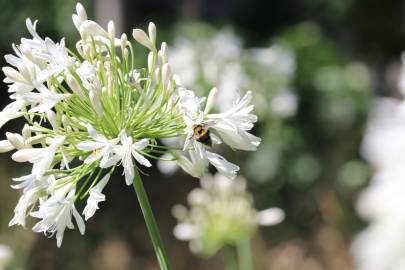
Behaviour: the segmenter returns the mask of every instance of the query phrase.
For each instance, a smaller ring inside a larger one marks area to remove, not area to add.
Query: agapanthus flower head
[[[174,230],[174,234],[178,239],[190,241],[190,249],[195,253],[204,256],[210,256],[214,254],[225,245],[236,245],[239,241],[248,239],[253,235],[259,225],[267,226],[279,224],[284,218],[284,212],[278,208],[270,208],[262,211],[258,211],[254,208],[252,197],[246,190],[246,181],[241,177],[231,180],[219,174],[213,176],[207,176],[201,179],[201,188],[197,188],[191,191],[188,197],[189,211],[185,206],[177,205],[173,208],[173,215],[177,218],[179,223]]]
[[[5,59],[10,66],[2,67],[5,77],[4,82],[8,84],[11,102],[0,113],[0,128],[9,121],[16,118],[23,118],[26,122],[21,134],[6,132],[7,139],[0,142],[0,152],[16,151],[11,157],[17,162],[28,162],[32,164],[31,174],[12,179],[17,182],[12,187],[23,191],[15,211],[15,215],[9,225],[25,225],[25,219],[29,215],[39,219],[32,229],[50,236],[56,235],[58,247],[62,242],[65,228],[73,229],[76,224],[82,234],[86,231],[82,216],[75,206],[76,201],[87,199],[87,204],[83,212],[86,220],[92,217],[101,203],[106,200],[103,190],[110,180],[112,172],[118,167],[123,167],[126,185],[131,185],[137,170],[152,166],[151,159],[164,160],[168,154],[193,176],[203,176],[210,162],[224,175],[234,177],[239,168],[214,152],[214,148],[202,143],[201,137],[197,137],[196,128],[199,124],[207,139],[217,144],[221,140],[236,149],[255,150],[261,140],[249,133],[257,119],[252,113],[251,92],[236,101],[235,106],[223,114],[207,114],[214,95],[209,96],[204,112],[200,106],[204,101],[182,86],[171,70],[168,60],[168,47],[166,43],[156,44],[156,26],[150,22],[147,33],[139,29],[134,29],[132,35],[137,43],[146,47],[148,56],[144,66],[136,66],[133,46],[125,33],[118,38],[113,21],[109,21],[107,30],[88,18],[85,10],[81,4],[77,4],[77,11],[71,18],[80,35],[75,50],[66,49],[64,38],[58,42],[39,36],[36,30],[37,21],[25,20],[31,38],[21,38],[21,44],[13,45],[14,55],[6,55]],[[186,142],[183,147],[171,147],[160,145],[160,140],[174,138],[178,141]]]

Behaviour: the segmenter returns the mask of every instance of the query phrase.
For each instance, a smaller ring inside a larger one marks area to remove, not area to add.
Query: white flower
[[[21,95],[21,97],[26,103],[31,104],[31,109],[28,111],[32,112],[36,112],[43,113],[47,112],[53,108],[57,103],[69,97],[71,95],[69,94],[60,94],[54,93],[46,89],[43,89],[39,92],[32,92],[26,93]]]
[[[23,61],[22,59],[12,56],[12,61],[10,55],[7,56],[6,57],[7,62],[17,67],[18,71],[10,67],[5,67],[1,69],[6,76],[3,82],[11,84],[8,90],[11,94],[12,93],[20,94],[29,92],[36,88],[36,87],[40,82],[37,76],[40,70],[36,65],[27,61]]]
[[[187,157],[183,155],[179,155],[177,158],[177,162],[182,169],[189,174],[194,177],[199,178],[203,176],[206,172],[208,164],[207,160],[199,158],[199,157],[196,151],[188,151],[190,158],[187,158]]]
[[[84,161],[84,163],[91,163],[101,159],[100,163],[100,167],[104,167],[112,157],[113,152],[114,150],[114,146],[118,143],[119,139],[118,138],[109,140],[104,135],[98,134],[94,128],[90,125],[88,125],[87,128],[89,134],[93,141],[86,141],[80,142],[77,146],[78,149],[86,151],[93,151]]]
[[[222,140],[234,149],[249,150],[255,150],[260,143],[261,139],[247,132],[253,128],[253,123],[257,121],[257,117],[251,113],[254,105],[250,105],[251,97],[251,92],[249,92],[240,100],[238,99],[233,106],[228,111],[218,114],[207,114],[214,101],[216,91],[215,87],[211,92],[206,103],[204,112],[200,108],[202,104],[205,100],[197,97],[192,91],[184,90],[180,91],[180,108],[184,113],[183,118],[187,126],[186,131],[186,137],[184,145],[184,150],[193,150],[198,154],[193,158],[195,163],[200,164],[191,166],[190,160],[185,159],[181,166],[186,168],[186,171],[194,170],[193,174],[197,176],[196,172],[208,162],[215,166],[219,172],[231,178],[235,177],[239,167],[227,161],[221,156],[206,150],[206,146],[199,139],[194,132],[197,126],[207,133],[212,143],[219,144]]]
[[[19,225],[25,227],[25,223],[26,217],[29,212],[29,209],[38,201],[39,197],[39,193],[42,189],[38,187],[35,187],[30,189],[26,189],[23,194],[20,198],[14,211],[14,216],[9,223],[9,226]]]
[[[12,159],[17,162],[26,162],[28,161],[33,164],[32,174],[39,178],[43,176],[43,175],[50,167],[54,159],[55,154],[58,149],[64,142],[66,136],[61,136],[54,138],[52,143],[48,147],[44,148],[32,148],[22,149],[18,151],[13,154]]]
[[[105,196],[102,192],[109,180],[111,175],[109,172],[108,174],[101,179],[94,187],[90,189],[89,194],[89,198],[88,198],[86,207],[84,209],[83,214],[85,217],[86,222],[88,219],[92,217],[99,208],[98,204],[101,202],[105,201]]]
[[[132,137],[128,136],[124,131],[120,137],[120,143],[122,144],[114,146],[114,151],[115,155],[105,166],[111,166],[115,164],[120,161],[124,168],[125,180],[127,185],[131,185],[133,181],[134,175],[134,167],[133,158],[142,165],[148,167],[152,166],[150,162],[143,156],[141,151],[147,147],[149,143],[149,139],[142,139],[139,141],[133,142]]]
[[[69,185],[68,185],[58,190],[47,200],[40,205],[38,211],[30,213],[33,217],[41,219],[33,228],[33,231],[48,233],[52,236],[56,233],[57,245],[59,247],[61,246],[63,239],[64,232],[66,228],[75,229],[72,220],[72,214],[75,219],[81,234],[85,234],[85,225],[83,220],[79,213],[76,209],[74,204],[75,196],[75,190]]]
[[[23,112],[21,111],[24,107],[25,103],[23,101],[19,100],[17,100],[7,105],[0,113],[0,128],[5,124],[11,120],[19,117],[23,115]]]
[[[257,116],[252,114],[251,113],[254,107],[254,106],[250,104],[252,99],[252,94],[249,90],[243,97],[242,99],[237,98],[237,99],[233,106],[226,112],[218,114],[211,114],[207,115],[207,119],[212,120],[216,123],[212,127],[219,135],[224,142],[233,148],[248,151],[255,151],[260,143],[261,139],[247,132],[252,129],[254,124],[257,120]]]

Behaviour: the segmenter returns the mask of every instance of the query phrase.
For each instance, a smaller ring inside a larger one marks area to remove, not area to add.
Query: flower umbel
[[[184,89],[171,71],[168,61],[168,46],[164,42],[158,47],[156,43],[156,28],[153,22],[149,24],[148,34],[138,28],[133,30],[133,38],[148,50],[148,60],[144,67],[136,66],[133,46],[125,33],[116,38],[114,22],[109,22],[107,30],[88,18],[82,4],[77,4],[76,13],[72,15],[73,22],[80,34],[75,51],[66,48],[64,39],[56,42],[47,37],[41,38],[36,31],[37,21],[26,20],[26,25],[31,37],[21,39],[21,44],[13,45],[15,54],[4,56],[9,65],[2,69],[6,77],[3,81],[8,84],[11,102],[0,113],[0,128],[10,120],[23,117],[26,123],[21,134],[6,132],[7,140],[0,141],[0,152],[16,151],[11,157],[18,162],[28,162],[33,164],[31,174],[13,179],[18,183],[12,188],[21,189],[23,193],[15,209],[15,215],[9,225],[24,225],[27,215],[39,219],[33,230],[51,236],[56,234],[57,246],[61,246],[65,229],[73,229],[75,223],[83,235],[85,231],[85,223],[74,203],[87,198],[87,204],[83,211],[85,221],[92,217],[106,197],[102,192],[109,181],[114,169],[122,166],[126,184],[131,185],[140,168],[152,166],[151,159],[176,161],[191,175],[199,177],[206,172],[208,164],[215,166],[219,172],[231,178],[235,177],[239,167],[227,161],[221,156],[215,153],[213,147],[203,143],[201,137],[196,137],[196,126],[201,125],[201,131],[206,132],[206,139],[215,144],[223,142],[235,149],[255,150],[261,140],[249,133],[257,119],[252,113],[251,92],[235,102],[234,106],[224,113],[209,114],[210,105],[215,96],[216,89],[209,95],[204,112],[199,107],[205,100],[195,96],[192,91]],[[160,140],[172,138],[183,143],[185,148],[160,145]],[[169,154],[175,158],[169,160],[165,158]]]
[[[174,234],[178,239],[190,241],[190,248],[193,252],[203,256],[210,256],[214,254],[225,245],[236,245],[239,240],[250,238],[255,231],[258,225],[274,225],[280,223],[284,218],[284,212],[278,208],[272,208],[258,212],[253,207],[253,203],[251,195],[245,190],[246,186],[246,182],[240,177],[233,181],[221,175],[218,174],[214,176],[207,176],[201,180],[201,188],[194,189],[188,196],[188,202],[191,210],[187,210],[183,205],[178,205],[173,208],[173,213],[180,223],[174,228]]]

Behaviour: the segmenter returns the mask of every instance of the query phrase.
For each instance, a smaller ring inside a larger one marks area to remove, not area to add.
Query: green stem
[[[226,270],[238,270],[238,267],[234,251],[231,246],[225,246],[223,249],[223,255],[224,265]]]
[[[148,198],[143,185],[142,180],[137,169],[135,169],[135,175],[133,183],[134,188],[140,205],[149,234],[157,257],[159,264],[161,270],[170,270],[170,268],[165,250],[160,236],[156,221],[153,214]]]
[[[251,248],[251,244],[250,239],[247,238],[240,241],[237,246],[238,257],[239,265],[241,270],[253,270],[253,264]]]

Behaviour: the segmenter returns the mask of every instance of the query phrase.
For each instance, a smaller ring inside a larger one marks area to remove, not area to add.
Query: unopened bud
[[[168,61],[168,47],[166,43],[167,42],[163,42],[161,45],[160,52],[159,50],[159,55],[163,64],[167,63]]]
[[[86,43],[83,47],[83,51],[84,55],[88,58],[92,58],[92,50],[91,45]]]
[[[154,55],[153,52],[150,52],[148,55],[148,69],[150,73],[153,69],[153,59]]]
[[[82,100],[86,99],[79,84],[74,77],[68,74],[66,77],[66,81],[68,85],[74,94],[75,94]]]
[[[91,103],[92,103],[94,110],[101,116],[103,113],[103,111],[100,99],[99,94],[94,91],[90,91],[90,95],[89,93]]]
[[[141,44],[149,49],[149,50],[153,51],[157,50],[156,49],[154,45],[143,30],[139,29],[134,29],[132,34],[133,34],[134,39]]]
[[[163,65],[162,72],[162,81],[164,89],[166,89],[169,78],[170,80],[171,73],[171,69],[169,64],[167,63]]]
[[[19,134],[15,133],[7,132],[6,135],[7,139],[13,147],[17,149],[21,149],[25,148],[24,138]]]
[[[56,131],[58,129],[57,118],[57,117],[54,111],[50,110],[47,113],[47,118],[53,129],[54,130]]]
[[[81,21],[83,21],[87,20],[87,15],[85,10],[82,4],[81,3],[77,3],[76,7],[76,11],[78,16]]]
[[[114,22],[111,19],[108,23],[107,29],[108,27],[108,33],[111,39],[115,39],[116,31]]]
[[[204,112],[206,114],[208,114],[212,107],[214,103],[216,95],[218,91],[216,87],[214,87],[210,92],[207,100]]]
[[[27,124],[25,124],[22,130],[22,135],[24,139],[25,140],[26,140],[31,137],[31,127]]]
[[[149,38],[153,45],[155,46],[156,40],[156,27],[154,23],[152,22],[150,22],[148,28]]]
[[[0,153],[3,153],[8,152],[15,149],[15,147],[7,140],[1,140],[0,143]]]

